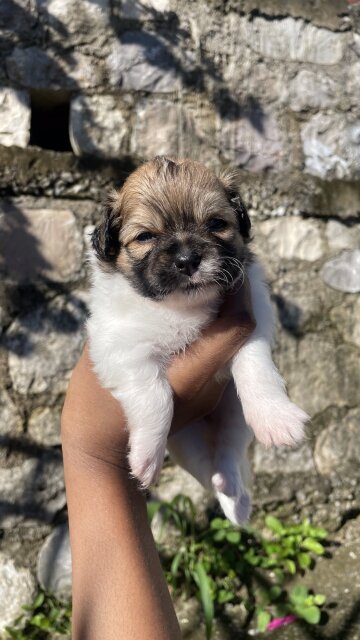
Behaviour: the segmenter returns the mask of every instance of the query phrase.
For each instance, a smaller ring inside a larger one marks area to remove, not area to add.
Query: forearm
[[[95,458],[65,442],[63,446],[73,564],[73,640],[155,640],[177,640],[181,636],[147,518],[145,499],[129,475],[128,470]]]

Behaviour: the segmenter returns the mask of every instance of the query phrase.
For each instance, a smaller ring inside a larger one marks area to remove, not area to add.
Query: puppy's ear
[[[113,191],[105,202],[102,208],[102,219],[93,232],[91,238],[92,245],[96,255],[99,260],[106,263],[111,263],[115,262],[120,250],[120,245],[119,234],[121,226],[121,206],[119,193]]]
[[[239,177],[236,171],[231,172],[224,172],[219,177],[224,187],[228,200],[236,213],[240,232],[245,241],[250,241],[250,236],[251,222],[245,205],[240,195],[238,187]]]

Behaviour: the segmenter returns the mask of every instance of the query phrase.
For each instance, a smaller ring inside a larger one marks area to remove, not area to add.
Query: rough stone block
[[[78,155],[87,154],[113,158],[117,158],[126,152],[129,133],[125,110],[121,101],[118,97],[110,95],[87,96],[79,95],[72,99],[70,113],[70,138],[73,150]]]
[[[349,251],[345,250],[337,256],[324,264],[321,270],[321,275],[326,284],[335,289],[338,290],[349,293],[356,293],[360,292],[360,250]]]
[[[290,260],[295,259],[311,262],[318,260],[323,256],[325,249],[325,244],[321,227],[318,223],[312,220],[306,220],[296,217],[285,217],[266,221],[261,224],[261,232],[265,235],[267,243],[267,254],[273,259],[277,258]]]
[[[0,437],[1,441],[0,452],[0,459],[6,455],[6,449],[5,447],[7,438],[13,438],[20,435],[22,432],[22,419],[14,403],[5,389],[0,389]]]
[[[55,53],[53,50],[43,50],[34,46],[26,48],[15,48],[11,55],[7,57],[6,62],[7,73],[11,81],[31,89],[67,89],[71,90],[93,88],[101,84],[103,77],[102,72],[94,58],[77,51]]]
[[[147,20],[152,19],[157,19],[161,18],[163,13],[170,11],[174,6],[175,2],[172,0],[123,0],[121,3],[121,14],[122,18]]]
[[[51,37],[51,41],[64,41],[65,38],[67,43],[78,44],[91,43],[94,48],[99,44],[99,37],[102,31],[109,24],[109,0],[96,0],[96,3],[89,0],[78,0],[74,3],[73,0],[36,0],[38,7],[41,23],[50,29]]]
[[[297,112],[309,109],[315,109],[317,110],[324,109],[336,103],[337,99],[337,84],[324,74],[311,71],[303,68],[290,83],[289,94],[289,100],[292,110]]]
[[[22,394],[49,392],[55,395],[65,391],[72,370],[80,354],[84,339],[84,328],[85,310],[82,301],[72,295],[68,301],[60,298],[56,299],[47,305],[41,305],[25,315],[14,320],[7,334],[6,342],[9,352],[9,372],[15,390]]]
[[[33,209],[21,208],[13,204],[6,203],[0,210],[0,245],[6,272],[19,280],[30,280],[35,278],[44,277],[60,282],[65,282],[78,277],[81,268],[83,247],[82,238],[77,226],[74,214],[70,210],[54,209]]]
[[[350,178],[357,178],[360,174],[360,120],[350,120],[345,118],[343,114],[326,115],[318,113],[304,125],[301,133],[303,144],[303,150],[305,158],[305,165],[307,172],[325,179],[335,178],[339,179]]]
[[[35,442],[44,446],[56,446],[61,444],[60,429],[60,410],[55,408],[44,407],[46,408],[38,408],[34,410],[29,419],[27,433]]]
[[[338,330],[342,335],[345,342],[352,343],[360,348],[360,324],[359,320],[360,316],[360,296],[347,296],[345,301],[340,305],[336,306],[331,310],[330,315],[331,321],[336,325]]]
[[[332,65],[341,62],[344,52],[344,47],[348,40],[347,34],[335,32],[322,28],[318,28],[310,24],[305,23],[302,19],[296,19],[289,17],[279,20],[268,20],[258,17],[252,22],[252,29],[248,29],[248,44],[257,52],[266,57],[281,60],[303,62],[325,65]]]
[[[31,602],[35,595],[36,589],[36,583],[29,569],[21,568],[16,567],[12,559],[8,558],[4,553],[0,553],[0,632],[5,634],[5,628],[11,625],[17,617],[23,613],[22,606]]]
[[[114,42],[111,53],[107,60],[110,84],[120,86],[123,90],[163,92],[175,91],[181,87],[181,79],[178,65],[171,46],[163,42],[158,34],[144,31],[140,32],[127,32],[121,36],[121,40]]]
[[[12,146],[27,147],[30,137],[30,103],[29,94],[25,91],[11,89],[2,87],[0,90],[0,144],[7,146]]]
[[[180,106],[168,100],[155,99],[140,101],[137,106],[132,139],[131,144],[131,151],[141,158],[149,159],[157,155],[179,155],[180,135]]]
[[[284,136],[273,114],[265,114],[261,109],[243,113],[239,116],[233,118],[229,117],[219,123],[219,145],[225,159],[234,165],[253,171],[260,171],[267,168],[282,167],[285,150]]]
[[[357,472],[360,465],[360,410],[356,409],[349,412],[339,425],[337,420],[321,432],[317,439],[314,453],[315,463],[318,470],[321,474],[325,475],[337,473],[340,471],[347,472],[352,468]]]
[[[37,565],[37,576],[39,583],[43,589],[54,594],[61,599],[71,599],[72,575],[72,569],[70,543],[68,525],[66,524],[59,526],[48,536],[40,550]]]
[[[255,446],[253,462],[253,469],[256,474],[279,474],[304,473],[311,473],[315,472],[315,467],[313,459],[312,450],[310,444],[306,442],[295,448],[283,447],[278,448],[274,447],[267,449],[256,441]]]

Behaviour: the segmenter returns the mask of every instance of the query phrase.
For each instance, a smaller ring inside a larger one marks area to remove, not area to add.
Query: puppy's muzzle
[[[202,257],[200,253],[194,250],[188,249],[183,249],[177,253],[174,258],[174,264],[177,270],[182,274],[186,275],[190,277],[196,272],[200,264]]]

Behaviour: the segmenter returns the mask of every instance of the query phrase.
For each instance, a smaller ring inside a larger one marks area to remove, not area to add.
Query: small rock
[[[360,412],[358,408],[349,412],[340,424],[337,422],[324,429],[317,438],[314,455],[316,467],[321,474],[326,475],[343,472],[348,473],[352,470],[356,471],[360,468]]]
[[[327,285],[337,290],[349,293],[356,293],[360,292],[360,250],[356,250],[352,251],[344,251],[334,258],[325,263],[322,268],[320,274]]]
[[[29,419],[28,428],[28,435],[39,444],[46,446],[56,446],[61,444],[60,431],[60,410],[56,408],[39,408],[34,410]]]
[[[64,524],[57,527],[45,541],[39,553],[37,565],[37,577],[40,584],[43,589],[52,593],[60,599],[67,600],[71,598],[72,578],[72,569],[70,543],[68,525]]]
[[[296,217],[287,217],[268,220],[259,225],[261,231],[266,237],[268,248],[268,255],[272,258],[297,259],[312,262],[321,258],[324,252],[325,246],[320,225],[316,222],[312,220],[306,220]]]
[[[141,0],[141,2],[130,0],[123,0],[121,7],[121,15],[123,18],[134,19],[156,19],[161,18],[163,13],[169,11],[173,3],[171,0]]]
[[[284,447],[273,447],[269,449],[264,448],[261,444],[255,443],[254,459],[253,457],[254,472],[258,474],[266,473],[271,474],[282,473],[286,474],[297,473],[311,473],[315,472],[315,467],[311,447],[308,442],[305,442],[296,448]]]
[[[75,155],[89,154],[113,158],[118,158],[125,153],[129,132],[125,114],[120,101],[116,96],[108,95],[89,96],[79,95],[72,99],[70,113],[70,139]]]
[[[325,233],[329,247],[332,250],[357,249],[360,245],[360,230],[359,226],[350,227],[335,220],[329,220],[326,225]]]
[[[322,73],[316,73],[302,68],[290,84],[289,93],[289,99],[292,110],[297,112],[306,110],[310,108],[318,110],[326,108],[334,104],[334,99],[337,94],[337,85],[328,77]]]
[[[332,309],[330,315],[332,321],[336,324],[339,331],[343,336],[344,340],[360,347],[360,324],[359,320],[360,316],[360,296],[356,296],[354,300],[350,299],[349,298],[340,305],[337,306]]]
[[[303,127],[301,132],[306,170],[312,174],[326,179],[335,178],[339,179],[350,178],[357,178],[360,174],[360,120],[348,121],[341,114],[327,115],[319,113],[309,120]]]
[[[208,505],[212,497],[193,476],[177,465],[163,468],[158,486],[153,487],[151,492],[154,497],[160,500],[169,502],[180,493],[190,497],[196,508],[203,511]]]
[[[28,92],[9,88],[0,88],[0,145],[24,147],[28,145],[30,137],[30,98]]]
[[[19,280],[32,280],[37,277],[45,277],[58,282],[65,282],[76,277],[81,269],[83,248],[82,238],[77,226],[74,214],[70,210],[56,209],[27,209],[8,202],[2,209],[2,214],[0,218],[0,244],[4,258],[5,268],[9,274]]]
[[[10,626],[14,621],[24,611],[20,608],[26,604],[30,604],[35,595],[36,588],[35,581],[29,570],[24,568],[17,568],[12,559],[7,558],[5,554],[0,553],[0,632],[5,632],[6,626]]]

